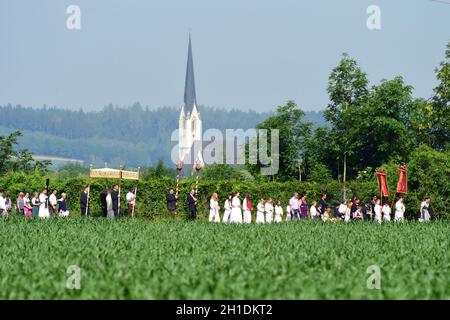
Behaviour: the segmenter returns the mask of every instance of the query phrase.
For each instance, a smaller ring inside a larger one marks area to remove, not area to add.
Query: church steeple
[[[184,100],[184,111],[191,114],[195,106],[195,109],[197,104],[196,99],[194,72],[193,59],[192,52],[191,37],[189,34],[188,55],[186,73],[185,83]]]

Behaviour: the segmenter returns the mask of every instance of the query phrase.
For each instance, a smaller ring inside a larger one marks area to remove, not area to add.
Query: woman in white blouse
[[[396,203],[395,208],[396,206],[395,217],[395,221],[403,221],[404,219],[404,217],[405,207],[403,202],[404,200],[403,196],[400,196],[399,200]]]
[[[315,201],[313,201],[310,208],[310,215],[312,220],[316,220],[319,216],[320,215],[318,211],[317,210],[317,202]]]
[[[390,207],[388,203],[385,203],[382,208],[383,218],[384,221],[391,221],[391,216],[390,218],[391,211]]]
[[[232,223],[242,223],[243,221],[241,205],[240,197],[239,199],[240,193],[236,191],[235,195],[232,200],[232,205],[230,221]]]
[[[259,224],[264,224],[265,220],[264,219],[264,199],[260,199],[260,200],[257,206],[256,223]]]
[[[278,200],[275,206],[275,218],[274,222],[276,223],[280,223],[282,222],[283,210],[280,200],[279,202]]]
[[[274,208],[272,203],[272,199],[270,197],[266,202],[265,207],[266,219],[266,223],[272,223],[273,221],[273,214]]]
[[[214,192],[210,200],[210,207],[209,222],[220,222],[219,208],[218,199],[218,194]]]
[[[230,217],[232,205],[232,196],[230,195],[228,195],[226,201],[225,199],[224,208],[224,213],[222,222],[225,223],[231,222],[230,221]]]
[[[375,221],[377,221],[380,225],[382,221],[382,208],[380,204],[380,199],[377,199],[374,207]]]

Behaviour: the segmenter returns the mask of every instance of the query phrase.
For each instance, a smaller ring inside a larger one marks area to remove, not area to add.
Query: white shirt
[[[240,199],[237,197],[233,197],[232,202],[232,207],[235,208],[240,208]]]
[[[228,199],[227,199],[224,204],[224,210],[226,211],[230,211],[230,203]]]
[[[6,210],[6,199],[4,197],[0,196],[0,209]]]
[[[383,214],[386,215],[390,215],[391,211],[390,207],[389,206],[389,205],[386,206],[385,204],[382,209]]]
[[[275,214],[277,215],[281,215],[282,217],[283,213],[283,210],[281,206],[276,205],[275,208]]]
[[[265,209],[266,213],[270,213],[270,215],[273,211],[273,205],[270,203],[266,203],[265,205]]]
[[[39,195],[39,200],[41,204],[41,205],[46,202],[47,198],[47,195],[42,193]]]
[[[132,192],[128,192],[126,196],[126,199],[127,203],[132,204],[136,203],[135,202],[135,194]]]
[[[264,212],[264,204],[260,203],[258,203],[257,208],[258,212]]]
[[[319,215],[319,214],[315,206],[313,205],[311,205],[310,210],[311,217],[315,217],[315,216]]]
[[[55,205],[57,204],[57,200],[56,195],[55,195],[52,193],[49,198],[49,201],[51,205]]]
[[[401,201],[400,200],[396,202],[396,212],[401,213],[399,214],[403,214],[405,210],[405,207]]]
[[[339,213],[344,214],[346,213],[348,207],[346,207],[348,206],[344,204],[340,204],[338,210]]]
[[[213,198],[211,198],[210,203],[210,209],[211,211],[215,211],[218,212],[219,208],[217,200],[216,202]]]

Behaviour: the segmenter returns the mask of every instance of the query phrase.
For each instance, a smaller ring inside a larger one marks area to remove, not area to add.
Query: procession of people
[[[378,223],[394,221],[400,222],[405,220],[405,211],[404,196],[400,195],[392,209],[388,202],[374,196],[363,203],[358,197],[342,200],[337,206],[331,206],[327,201],[328,193],[323,193],[317,201],[313,200],[309,206],[306,194],[293,193],[292,197],[284,203],[281,199],[274,200],[269,197],[265,199],[257,199],[254,206],[250,193],[246,193],[242,200],[240,192],[227,195],[223,205],[220,205],[218,192],[213,192],[209,201],[209,212],[208,221],[213,222],[248,224],[254,222],[258,224],[289,222],[299,222],[307,220],[338,221],[374,221]],[[58,190],[52,188],[50,194],[45,187],[40,193],[35,192],[31,198],[29,193],[20,192],[17,198],[15,209],[18,214],[28,217],[48,218],[52,216],[68,217],[70,213],[67,208],[66,193],[61,193],[58,199]],[[120,186],[116,183],[112,188],[103,190],[100,194],[100,205],[103,217],[113,219],[120,216]],[[190,220],[197,220],[197,206],[199,202],[196,190],[192,189],[187,195],[186,206],[188,210]],[[86,186],[79,195],[81,216],[91,216],[89,194],[89,186]],[[170,216],[174,216],[179,205],[179,199],[173,188],[169,188],[166,196],[167,208]],[[136,213],[136,187],[131,187],[125,195],[128,215],[133,217]],[[10,214],[13,208],[11,198],[0,190],[0,215],[6,216]],[[423,222],[430,221],[430,198],[426,196],[420,206],[420,214],[419,221]]]

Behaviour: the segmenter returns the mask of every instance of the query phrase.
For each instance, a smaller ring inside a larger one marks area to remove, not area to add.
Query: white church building
[[[195,86],[193,61],[191,41],[191,37],[189,35],[188,54],[184,94],[184,103],[181,108],[180,112],[179,121],[179,160],[183,161],[185,164],[192,165],[199,159],[203,164],[202,151],[202,123],[201,116],[198,110],[197,106]]]

